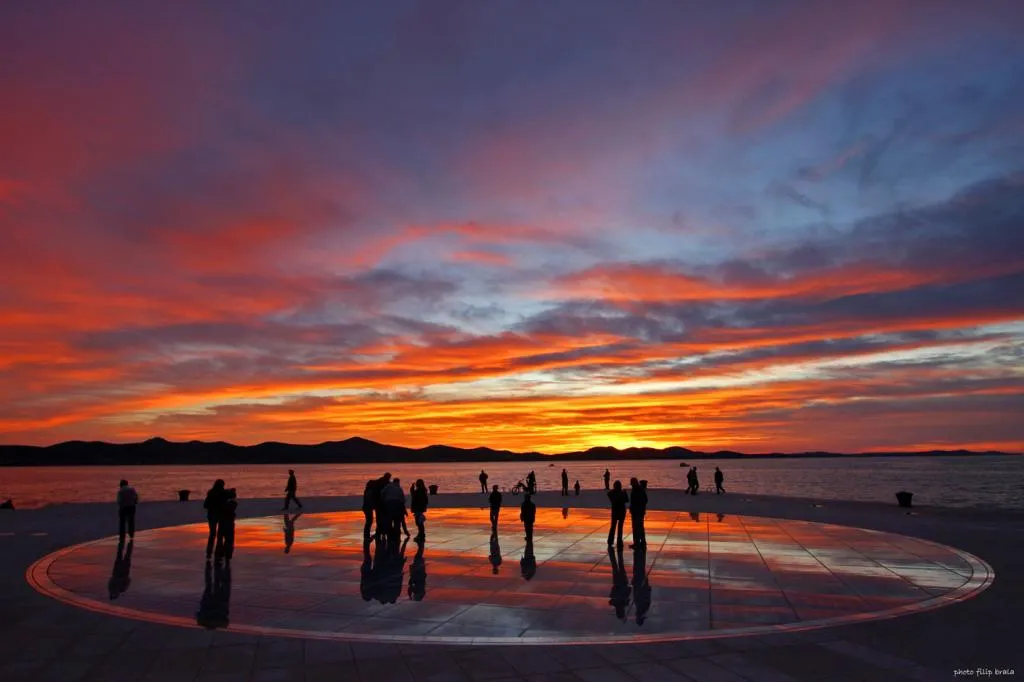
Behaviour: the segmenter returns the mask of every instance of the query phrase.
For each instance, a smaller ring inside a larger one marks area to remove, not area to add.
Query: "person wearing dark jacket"
[[[297,488],[297,481],[294,470],[289,470],[289,475],[285,490],[286,494],[283,511],[288,511],[290,502],[294,500],[294,501],[301,510],[302,506],[303,506],[300,501],[296,496]]]
[[[214,548],[218,534],[218,530],[221,513],[226,498],[225,481],[218,478],[208,492],[202,506],[206,509],[209,531],[206,549],[206,559],[210,560],[213,554]]]
[[[641,548],[646,546],[646,538],[644,521],[648,500],[646,491],[636,477],[631,478],[631,495],[629,503],[629,509],[634,543],[630,545],[630,549],[637,548]]]
[[[561,491],[562,496],[569,496],[569,477],[566,469],[563,468],[561,475],[562,490]]]
[[[235,489],[226,490],[226,498],[221,509],[217,538],[216,559],[218,563],[223,559],[226,565],[229,566],[233,556],[237,502]]]
[[[721,471],[719,467],[715,467],[714,480],[716,487],[716,494],[721,494],[725,492],[723,485],[724,481],[724,475]]]
[[[411,496],[410,508],[413,514],[418,531],[418,533],[414,541],[420,543],[425,542],[425,513],[429,504],[429,495],[425,483],[422,479],[418,479],[415,484]]]
[[[616,480],[612,488],[608,493],[611,509],[611,525],[608,538],[608,545],[611,546],[615,543],[617,533],[617,543],[620,548],[623,544],[623,529],[626,512],[626,508],[629,501],[627,493],[623,490],[621,481]]]
[[[502,495],[499,491],[498,485],[494,485],[491,493],[489,497],[490,511],[490,520],[492,529],[496,529],[497,527],[502,501]]]
[[[528,543],[532,543],[533,537],[533,529],[536,516],[536,505],[531,501],[531,496],[528,492],[524,497],[521,507],[520,518],[524,525],[525,533],[525,538]]]
[[[377,504],[377,499],[380,493],[377,489],[375,480],[368,480],[364,489],[362,504],[362,510],[365,518],[363,535],[365,540],[370,537],[374,519],[374,514]]]
[[[603,475],[604,488],[607,492],[610,488],[610,472],[607,467]]]

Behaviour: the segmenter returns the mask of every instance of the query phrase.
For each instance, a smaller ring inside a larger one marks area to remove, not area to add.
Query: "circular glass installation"
[[[647,547],[630,548],[629,520],[624,548],[608,547],[608,512],[594,509],[539,509],[532,542],[527,542],[515,508],[506,508],[493,533],[486,509],[429,509],[425,541],[364,542],[362,512],[303,514],[238,520],[232,564],[203,564],[208,530],[205,523],[143,531],[123,546],[113,537],[66,548],[37,561],[27,572],[28,581],[43,594],[93,611],[172,625],[228,629],[246,633],[330,639],[453,643],[552,644],[680,640],[798,630],[890,617],[938,607],[980,594],[994,579],[990,566],[976,557],[952,548],[905,536],[812,522],[680,512],[648,512],[646,520]]]

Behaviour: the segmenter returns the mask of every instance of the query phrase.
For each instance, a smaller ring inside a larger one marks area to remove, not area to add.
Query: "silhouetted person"
[[[490,521],[493,529],[497,528],[502,501],[502,496],[498,485],[494,485],[491,493],[489,497],[490,513]]]
[[[296,496],[297,486],[297,481],[294,470],[289,470],[289,477],[285,489],[286,495],[284,505],[284,511],[288,511],[290,502],[294,501],[301,510],[303,506],[300,501]]]
[[[487,493],[487,486],[488,474],[483,470],[480,471],[479,478],[482,493]]]
[[[227,498],[227,494],[225,488],[225,482],[221,479],[217,479],[206,495],[203,505],[205,510],[206,508],[209,531],[206,549],[206,559],[210,560],[212,556],[217,537],[220,518],[222,509]]]
[[[521,505],[520,518],[523,523],[525,531],[525,538],[528,543],[532,543],[533,535],[533,529],[536,516],[536,505],[532,502],[531,495],[527,492]]]
[[[129,541],[126,548],[124,541],[122,539],[118,545],[112,572],[108,585],[109,595],[110,599],[114,600],[126,591],[130,584],[130,579],[131,559],[134,545],[133,541]]]
[[[724,479],[724,475],[718,466],[715,469],[714,479],[716,488],[716,494],[721,494],[725,492],[723,485]]]
[[[136,508],[138,501],[138,495],[134,488],[129,485],[127,480],[122,479],[119,483],[119,487],[117,495],[117,499],[119,519],[119,539],[120,543],[124,543],[126,534],[133,539],[135,531],[135,522]]]
[[[396,478],[384,487],[382,495],[385,505],[385,511],[387,523],[387,534],[390,540],[397,542],[399,537],[406,512],[406,505],[405,494],[401,486],[400,479]]]
[[[617,543],[620,548],[623,544],[623,529],[626,512],[626,507],[629,501],[628,495],[622,488],[621,481],[616,480],[612,488],[607,494],[610,502],[611,512],[611,526],[609,531],[608,542],[609,546],[614,545],[617,533]]]
[[[229,610],[231,583],[231,571],[230,566],[222,566],[218,563],[214,568],[207,562],[204,575],[204,590],[201,600],[199,610],[196,615],[197,624],[208,629],[226,628],[229,624]]]
[[[235,489],[229,489],[226,493],[227,497],[222,507],[218,526],[217,543],[215,558],[218,563],[223,559],[229,566],[233,555],[237,502]]]
[[[604,487],[606,491],[610,490],[610,473],[607,467],[603,475]]]
[[[427,577],[424,556],[425,543],[420,541],[410,569],[410,577],[408,587],[408,597],[414,601],[423,601],[426,591],[426,579]]]
[[[423,479],[418,479],[413,489],[411,497],[410,505],[418,532],[415,541],[422,544],[425,540],[425,513],[429,504],[429,494]]]
[[[579,480],[576,480],[574,487],[575,496],[579,496],[580,495],[581,487]]]
[[[532,538],[532,532],[526,544],[523,557],[520,562],[522,576],[525,580],[529,581],[536,575],[537,567]]]
[[[566,469],[563,468],[561,473],[562,491],[562,496],[569,496],[569,477]]]
[[[527,492],[531,494],[536,494],[536,474],[532,469],[527,476]]]
[[[697,495],[699,491],[699,480],[696,466],[691,468],[687,475],[689,486],[688,492],[692,495]]]
[[[631,479],[631,496],[629,504],[629,509],[634,543],[629,548],[642,547],[646,546],[645,517],[648,500],[646,492],[636,477]]]
[[[300,512],[290,517],[285,513],[283,517],[284,527],[284,539],[285,543],[284,548],[284,553],[289,554],[295,539],[295,521],[303,515]]]
[[[387,518],[386,505],[384,499],[384,492],[391,480],[391,474],[386,472],[383,476],[375,481],[374,486],[376,526],[375,528],[374,537],[378,539],[386,535],[390,525],[389,519]]]
[[[377,503],[377,498],[379,494],[374,480],[368,480],[364,489],[362,504],[362,510],[365,517],[363,535],[366,540],[370,537],[374,519],[374,513]]]
[[[722,523],[726,515],[723,513],[717,513],[717,522]]]
[[[567,519],[569,515],[569,507],[567,506],[563,506],[562,509],[562,517],[563,519]]]
[[[608,553],[612,569],[612,588],[610,594],[609,604],[615,608],[616,617],[622,620],[626,620],[626,612],[630,599],[630,593],[629,578],[625,571],[622,546],[621,542],[616,549],[609,547]]]
[[[496,575],[499,573],[499,568],[502,562],[502,558],[497,529],[495,527],[492,531],[490,538],[489,549],[489,562],[492,567],[492,573]]]
[[[636,610],[636,625],[643,625],[651,603],[651,588],[648,580],[646,566],[646,546],[641,546],[634,549],[633,566],[633,597]]]

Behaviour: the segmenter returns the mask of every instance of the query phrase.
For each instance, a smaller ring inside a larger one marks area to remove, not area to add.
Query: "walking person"
[[[492,530],[496,532],[500,511],[502,504],[502,496],[498,485],[494,485],[491,493],[489,497],[490,513],[490,519]]]
[[[479,479],[481,487],[481,492],[485,494],[487,493],[487,487],[488,475],[485,470],[481,470],[479,475]]]
[[[290,502],[294,500],[294,501],[301,510],[303,506],[300,501],[296,496],[297,486],[297,481],[294,470],[289,470],[289,476],[285,490],[286,494],[283,511],[288,511]]]
[[[608,491],[610,490],[610,473],[607,467],[603,475],[604,487],[605,490]]]
[[[418,533],[414,541],[420,543],[425,542],[425,513],[429,504],[429,495],[425,483],[422,479],[418,479],[415,484],[411,497],[410,505],[414,518]]]
[[[525,534],[525,538],[528,544],[533,542],[533,529],[536,516],[536,506],[531,499],[531,495],[527,492],[521,505],[520,518],[524,525]]]
[[[562,491],[562,496],[569,496],[569,477],[566,469],[563,468],[561,473]]]
[[[629,505],[633,538],[634,542],[630,546],[631,549],[643,548],[646,547],[646,536],[644,523],[648,500],[646,491],[637,478],[633,477],[631,480],[631,494]]]
[[[223,479],[217,479],[206,495],[203,505],[207,512],[207,518],[209,531],[205,555],[208,562],[211,559],[218,534],[219,525],[221,514],[226,499],[225,483]]]
[[[696,496],[699,492],[700,487],[699,482],[698,472],[696,467],[693,467],[692,471],[693,477],[693,485],[692,494]]]
[[[134,538],[135,528],[135,520],[136,508],[138,501],[138,495],[135,489],[129,485],[127,480],[122,479],[119,483],[119,488],[117,494],[117,498],[119,521],[119,536],[121,545],[125,542],[126,531],[131,540]]]
[[[626,508],[629,501],[628,495],[622,488],[622,482],[617,480],[612,488],[608,493],[611,509],[611,525],[608,537],[608,545],[612,546],[615,542],[617,535],[617,547],[623,547],[623,529],[626,512]]]
[[[716,494],[721,494],[725,492],[723,485],[724,479],[724,475],[721,471],[719,467],[716,466],[715,471],[714,478],[716,489]]]

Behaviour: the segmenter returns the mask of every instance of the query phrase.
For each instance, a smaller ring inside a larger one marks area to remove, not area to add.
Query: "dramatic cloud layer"
[[[1024,4],[887,1],[814,3],[424,2],[377,3],[325,3],[292,12],[276,3],[9,3],[0,19],[0,442],[45,444],[70,438],[128,440],[151,437],[314,442],[357,435],[415,447],[432,443],[554,451],[601,445],[679,445],[759,451],[972,447],[1024,450],[1024,46]]]

